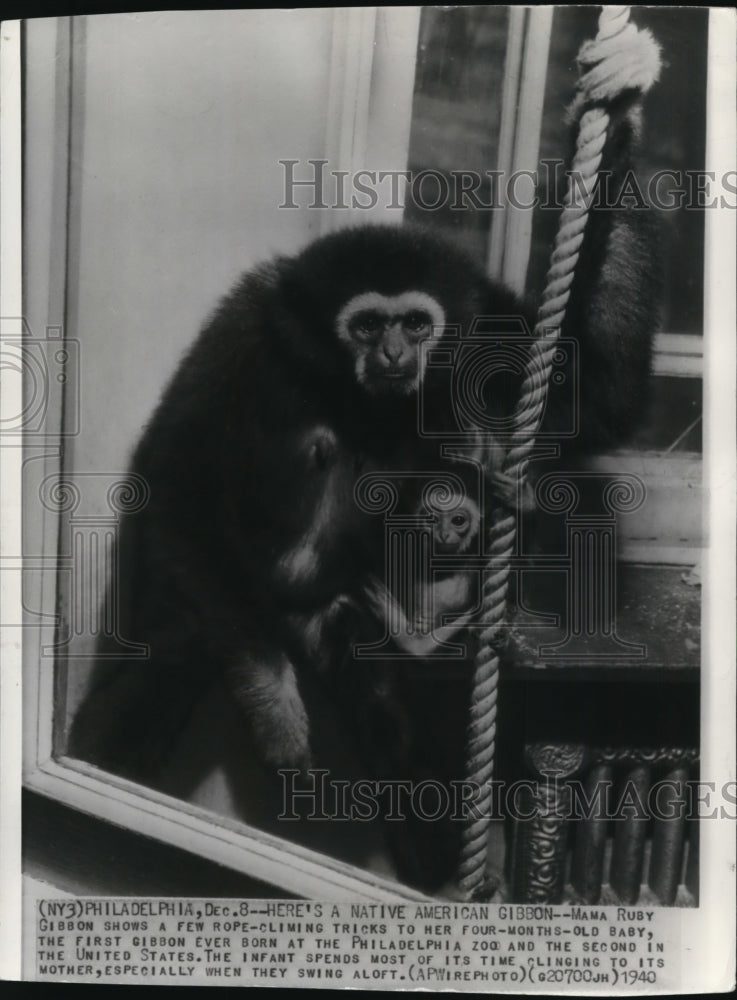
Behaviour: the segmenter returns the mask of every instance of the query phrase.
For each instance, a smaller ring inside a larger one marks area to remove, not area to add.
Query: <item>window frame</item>
[[[58,693],[55,672],[44,668],[43,647],[53,644],[58,608],[58,575],[47,565],[40,565],[30,578],[31,604],[47,617],[41,627],[26,619],[23,632],[24,782],[28,789],[90,814],[254,876],[291,893],[312,898],[387,901],[426,898],[405,886],[204,809],[152,790],[66,756],[53,756],[54,705]],[[330,74],[332,93],[351,93],[354,99],[337,102],[330,108],[326,149],[340,168],[350,170],[381,159],[378,143],[391,133],[392,167],[406,167],[414,72],[406,72],[406,53],[412,46],[411,30],[400,31],[401,92],[398,115],[396,81],[388,68],[393,55],[381,46],[393,35],[386,28],[402,8],[336,9]],[[34,303],[24,303],[39,315],[67,315],[67,238],[67,191],[69,158],[75,155],[70,126],[74,86],[71,58],[71,18],[60,18],[58,23],[57,72],[55,107],[46,108],[44,120],[53,131],[53,156],[35,165],[38,211],[46,211],[50,221],[49,239],[31,261],[25,260],[25,277],[34,274]],[[701,375],[701,338],[661,333],[656,342],[655,370],[657,374]],[[45,476],[62,469],[63,399],[59,390],[49,401],[47,437],[50,444],[45,457]],[[39,516],[44,558],[53,565],[61,526],[61,517],[43,509]],[[640,474],[649,482],[666,466],[666,478],[679,479],[667,456],[641,456]],[[344,224],[345,217],[335,213],[324,216],[324,230]],[[650,561],[646,553],[631,549],[629,559]],[[403,146],[405,163],[397,165]],[[415,32],[421,10],[416,7]],[[366,85],[367,60],[371,85]],[[662,551],[652,561],[663,561]],[[528,112],[520,105],[517,116]],[[355,59],[358,46],[363,59]]]

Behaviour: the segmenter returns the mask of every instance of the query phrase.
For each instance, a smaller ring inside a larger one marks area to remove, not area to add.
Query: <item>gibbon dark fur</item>
[[[134,454],[131,470],[148,482],[151,500],[143,510],[126,518],[119,539],[123,601],[119,631],[127,639],[150,645],[147,662],[101,660],[71,729],[69,752],[133,779],[157,786],[178,737],[214,677],[224,678],[241,707],[263,760],[271,766],[307,766],[311,760],[309,724],[299,693],[301,672],[321,673],[304,630],[320,631],[367,574],[381,572],[382,524],[356,507],[352,488],[363,470],[426,469],[432,453],[417,434],[417,378],[406,336],[429,319],[415,303],[378,319],[369,309],[349,311],[340,337],[335,327],[347,303],[377,291],[393,304],[413,289],[441,306],[446,322],[467,332],[476,316],[528,315],[518,297],[486,276],[478,263],[429,231],[407,227],[369,226],[334,233],[246,275],[220,305],[175,373]],[[623,207],[593,210],[588,223],[562,335],[579,340],[582,376],[580,432],[570,453],[623,443],[634,428],[646,402],[652,337],[657,320],[659,277],[649,212]],[[612,193],[629,168],[635,131],[629,103],[623,100],[603,157]],[[450,873],[450,852],[434,870],[429,848],[424,873],[410,866],[401,874],[424,887],[437,887]],[[512,379],[495,404],[505,413],[516,404],[518,387]],[[447,760],[462,768],[463,727],[458,726]],[[428,379],[424,388],[439,411],[449,403]],[[549,431],[568,417],[551,408],[544,418]],[[392,384],[384,371],[405,363]],[[413,698],[407,696],[400,716],[411,715]],[[346,637],[344,627],[324,634]],[[467,698],[467,678],[458,685]],[[429,707],[428,718],[444,713]]]

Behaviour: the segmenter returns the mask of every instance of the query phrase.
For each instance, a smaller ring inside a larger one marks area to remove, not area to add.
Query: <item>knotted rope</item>
[[[522,486],[545,406],[549,376],[575,272],[610,120],[604,105],[626,90],[646,92],[658,77],[660,66],[659,47],[650,34],[629,23],[629,6],[604,6],[599,18],[597,37],[582,46],[578,58],[580,77],[570,115],[580,119],[576,149],[569,176],[566,195],[532,341],[511,438],[502,471]],[[492,778],[496,737],[497,694],[500,659],[498,649],[502,637],[517,517],[505,509],[496,510],[489,533],[489,563],[483,587],[483,614],[486,624],[481,633],[475,664],[467,741],[467,780],[480,790],[474,802],[474,814],[464,827],[458,885],[466,898],[475,898],[485,893]]]

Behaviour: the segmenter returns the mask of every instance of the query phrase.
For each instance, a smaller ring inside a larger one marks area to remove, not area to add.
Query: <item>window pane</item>
[[[482,260],[486,258],[491,209],[452,209],[454,190],[450,172],[467,171],[483,178],[484,172],[496,167],[506,44],[508,7],[488,7],[426,8],[422,12],[408,166],[413,178],[425,170],[436,171],[448,179],[451,196],[443,199],[438,210],[423,206],[440,200],[438,183],[429,177],[418,187],[419,203],[409,194],[405,212],[407,219],[439,227],[448,235],[453,235],[471,252]],[[487,205],[491,200],[490,180],[483,179],[477,191],[480,202]]]
[[[637,175],[646,200],[651,179],[657,171],[672,170],[678,172],[703,170],[705,161],[705,127],[708,9],[679,9],[677,18],[672,7],[661,10],[651,7],[634,9],[631,16],[636,26],[649,29],[660,45],[663,65],[660,78],[645,99],[642,145]],[[684,207],[659,211],[665,283],[661,329],[668,332],[702,334],[704,212]],[[565,111],[573,97],[577,77],[575,59],[582,42],[595,36],[598,8],[576,7],[555,9],[540,149],[540,160],[568,156]],[[536,212],[528,284],[535,302],[543,289],[551,244],[557,228],[558,212]],[[552,199],[553,193],[542,187],[538,193],[542,202]],[[669,187],[663,181],[663,193]]]
[[[486,260],[493,209],[468,207],[468,200],[457,201],[458,173],[466,170],[481,177],[477,198],[483,204],[493,203],[491,184],[484,171],[497,169],[499,130],[509,9],[496,7],[426,8],[422,15],[408,166],[416,183],[407,200],[406,218],[434,226],[455,237],[482,260]],[[650,29],[661,47],[663,64],[660,79],[645,98],[642,149],[636,172],[646,199],[653,174],[664,169],[679,172],[678,189],[689,188],[684,172],[705,169],[705,118],[708,11],[700,8],[680,9],[676,18],[672,9],[638,8],[631,15],[636,26]],[[661,328],[669,332],[702,334],[703,212],[682,207],[660,212],[665,288]],[[582,6],[555,9],[540,142],[540,160],[569,158],[572,140],[565,112],[574,96],[577,79],[576,56],[583,42],[596,36],[598,8]],[[557,210],[535,212],[527,288],[532,302],[539,301],[560,214]],[[541,204],[557,201],[542,171],[538,193]],[[436,176],[416,181],[421,171],[435,171],[449,182],[446,190]],[[665,197],[669,185],[663,181],[660,191]]]

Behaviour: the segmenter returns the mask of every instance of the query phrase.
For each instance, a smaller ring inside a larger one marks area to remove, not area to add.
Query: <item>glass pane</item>
[[[682,7],[674,18],[672,8],[633,8],[631,19],[639,27],[648,28],[661,46],[662,66],[660,79],[645,98],[642,146],[637,171],[639,183],[647,200],[651,180],[658,171],[673,170],[679,178],[678,187],[688,189],[687,171],[703,171],[705,162],[705,125],[708,10]],[[704,211],[681,207],[659,212],[663,234],[662,248],[665,283],[661,329],[668,332],[702,334]],[[582,42],[595,36],[598,8],[572,7],[555,10],[540,148],[540,160],[567,157],[565,110],[573,98],[577,76],[575,58]],[[543,288],[551,244],[556,232],[558,212],[537,211],[535,218],[528,284],[535,302]],[[554,193],[542,185],[538,192],[541,202],[552,201]]]
[[[467,171],[482,178],[477,192],[481,205],[493,202],[490,183],[484,172],[497,169],[498,143],[509,9],[498,7],[426,8],[422,15],[408,167],[415,180],[422,171],[434,171],[408,193],[406,217],[454,235],[472,254],[486,260],[493,209],[473,207],[456,197],[458,172]],[[708,10],[682,8],[674,18],[672,9],[641,8],[633,10],[632,19],[637,26],[650,29],[661,46],[663,63],[660,80],[645,98],[642,147],[636,175],[646,198],[653,175],[662,170],[677,171],[679,187],[688,190],[686,171],[704,170],[707,30]],[[661,329],[670,332],[702,334],[703,212],[682,207],[660,211],[665,286]],[[569,157],[572,137],[566,122],[566,110],[574,96],[577,79],[576,56],[583,42],[596,36],[598,8],[582,6],[555,9],[540,140],[540,161]],[[535,211],[527,290],[533,303],[539,300],[558,223],[559,211]],[[540,204],[560,202],[564,194],[564,186],[556,194],[548,188],[546,172],[541,172],[538,192]]]
[[[496,168],[508,16],[508,8],[500,6],[425,8],[422,13],[408,167],[414,178],[425,170],[436,171],[447,179],[462,170],[483,177],[485,171]],[[429,176],[419,188],[417,201],[409,193],[405,213],[407,219],[438,227],[448,235],[453,235],[473,254],[486,259],[491,209],[453,210],[453,197],[441,199],[437,181]],[[478,188],[478,198],[484,205],[491,202],[490,180],[486,178]],[[437,209],[426,207],[437,201],[442,202]]]

